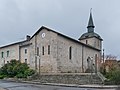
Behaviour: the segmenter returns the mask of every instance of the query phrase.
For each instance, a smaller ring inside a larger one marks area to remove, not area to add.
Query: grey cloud
[[[111,53],[109,54],[118,55],[120,58],[119,43],[120,35],[119,37],[120,29],[120,24],[119,26],[120,20],[120,9],[119,11],[120,6],[119,5],[120,1],[118,0],[69,0],[0,0],[0,13],[1,11],[0,18],[0,45],[4,45],[10,43],[21,40],[25,37],[26,33],[32,35],[40,26],[44,25],[54,29],[65,34],[77,39],[81,36],[80,35],[84,33],[88,29],[86,29],[88,21],[90,8],[92,7],[93,17],[95,25],[95,30],[104,40],[104,47],[106,51],[106,53]]]

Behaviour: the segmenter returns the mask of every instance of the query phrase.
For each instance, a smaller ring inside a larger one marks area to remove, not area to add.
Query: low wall
[[[56,83],[71,84],[102,84],[102,82],[100,78],[95,74],[89,74],[91,73],[87,74],[71,74],[67,73],[69,74],[42,74],[38,77],[36,77],[36,81],[38,81],[42,83]]]

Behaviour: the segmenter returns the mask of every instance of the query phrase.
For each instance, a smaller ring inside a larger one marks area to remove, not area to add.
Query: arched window
[[[88,44],[88,40],[86,40],[86,44]]]
[[[48,45],[48,55],[50,55],[50,45]]]
[[[39,56],[39,47],[37,47],[37,56]]]
[[[27,49],[25,49],[25,54],[27,54]]]
[[[91,69],[91,58],[89,57],[88,56],[87,61],[88,69]]]
[[[4,52],[1,52],[1,56],[3,59],[4,55]]]
[[[7,57],[9,57],[9,51],[7,51]]]
[[[27,59],[25,59],[25,63],[27,64]]]
[[[71,61],[72,57],[72,47],[70,45],[69,50],[69,58]]]
[[[44,55],[44,46],[42,46],[42,55]]]

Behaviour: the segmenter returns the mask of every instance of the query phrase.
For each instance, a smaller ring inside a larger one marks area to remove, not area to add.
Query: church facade
[[[20,60],[23,64],[24,62],[27,63],[30,67],[30,68],[34,69],[41,73],[74,73],[89,72],[89,70],[99,71],[101,60],[102,39],[99,35],[94,32],[94,25],[92,17],[92,15],[90,12],[90,16],[87,28],[87,33],[85,33],[77,40],[67,36],[48,28],[43,26],[32,36],[31,37],[27,35],[26,40],[8,45],[0,47],[0,67],[1,67],[6,63],[7,63],[12,59]]]

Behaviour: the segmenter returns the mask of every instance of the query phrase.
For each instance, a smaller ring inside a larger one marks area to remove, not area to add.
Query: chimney
[[[26,37],[27,42],[28,41],[29,41],[31,37],[28,35]]]

